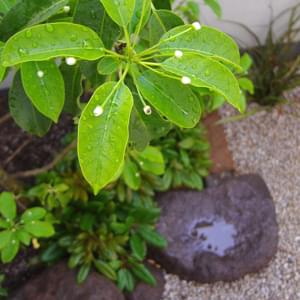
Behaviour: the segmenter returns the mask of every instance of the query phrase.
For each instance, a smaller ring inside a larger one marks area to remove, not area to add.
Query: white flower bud
[[[69,7],[71,6],[64,6],[63,10],[65,13],[69,13],[71,8]]]
[[[103,108],[100,106],[96,106],[96,107],[93,112],[94,116],[97,117],[101,116],[103,113]]]
[[[183,56],[183,52],[179,50],[176,50],[174,54],[176,58],[181,58]]]
[[[38,71],[37,72],[37,76],[40,78],[44,77],[44,72],[40,70]]]
[[[152,110],[150,106],[146,105],[143,110],[145,111],[143,112],[147,115],[151,115],[152,114]]]
[[[73,57],[69,57],[67,58],[66,59],[66,64],[71,66],[76,64],[77,60]]]
[[[200,30],[202,27],[200,23],[199,22],[195,22],[191,25],[193,26],[195,30]]]
[[[187,85],[191,83],[191,79],[189,77],[185,76],[183,76],[181,80],[181,82],[185,85]]]

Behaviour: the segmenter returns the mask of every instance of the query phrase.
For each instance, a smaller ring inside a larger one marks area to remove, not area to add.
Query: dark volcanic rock
[[[267,265],[276,252],[278,241],[278,227],[273,203],[267,187],[259,175],[245,175],[227,181],[221,185],[208,189],[203,192],[191,191],[173,191],[160,195],[158,201],[162,211],[161,219],[158,225],[158,231],[168,239],[168,249],[162,250],[154,250],[153,256],[168,272],[177,274],[183,278],[202,282],[231,281],[236,280],[248,273],[258,271]]]
[[[133,293],[126,296],[127,300],[161,300],[163,295],[165,282],[164,276],[162,270],[148,264],[147,266],[156,279],[157,285],[154,287],[141,282],[137,285]]]
[[[68,269],[65,263],[60,263],[48,269],[35,278],[30,281],[16,293],[17,294],[9,299],[16,300],[33,300],[31,299],[40,300],[124,300],[124,297],[117,287],[109,280],[95,273],[91,273],[83,284],[79,285],[76,282],[76,277],[75,272]]]

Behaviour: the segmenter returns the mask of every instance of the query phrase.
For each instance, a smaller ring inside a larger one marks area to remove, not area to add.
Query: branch
[[[10,175],[13,178],[25,178],[34,177],[38,175],[46,172],[54,168],[60,161],[64,159],[67,154],[73,149],[76,148],[77,142],[76,140],[75,140],[65,148],[55,157],[53,161],[46,165],[40,168],[35,169],[31,170],[18,172]]]
[[[1,125],[5,122],[9,120],[11,117],[12,116],[8,113],[6,114],[1,117],[0,118],[0,125]]]

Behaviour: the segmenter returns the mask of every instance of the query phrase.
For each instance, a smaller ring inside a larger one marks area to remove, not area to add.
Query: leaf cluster
[[[122,173],[128,145],[136,145],[137,151],[144,151],[151,140],[164,135],[170,126],[176,125],[182,128],[192,128],[197,125],[203,112],[197,89],[206,89],[209,94],[218,95],[241,111],[245,109],[245,100],[240,94],[239,82],[235,75],[241,72],[239,49],[236,44],[230,37],[216,29],[196,23],[184,25],[184,21],[172,11],[168,10],[170,3],[150,0],[81,0],[69,2],[48,0],[41,3],[36,0],[23,0],[6,11],[0,25],[1,52],[0,67],[1,80],[5,75],[6,69],[13,68],[17,70],[9,96],[10,113],[18,125],[31,133],[42,136],[47,132],[53,122],[57,122],[63,111],[73,114],[78,125],[78,158],[84,177],[92,187],[95,194],[112,182]],[[83,93],[92,95],[87,103],[81,100]]]

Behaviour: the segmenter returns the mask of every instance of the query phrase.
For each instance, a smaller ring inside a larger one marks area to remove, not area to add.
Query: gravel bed
[[[267,268],[256,274],[251,274],[240,280],[232,283],[200,284],[192,282],[180,281],[176,275],[166,275],[167,283],[165,287],[164,300],[286,300],[300,300],[300,90],[291,94],[293,100],[291,105],[287,105],[274,109],[270,112],[261,111],[250,117],[239,122],[227,123],[225,127],[228,141],[238,172],[243,174],[254,172],[262,175],[270,189],[275,203],[280,232],[279,250],[275,258]],[[234,115],[234,110],[226,106],[221,112],[223,117],[228,117]],[[249,110],[256,109],[256,105],[250,105]]]

